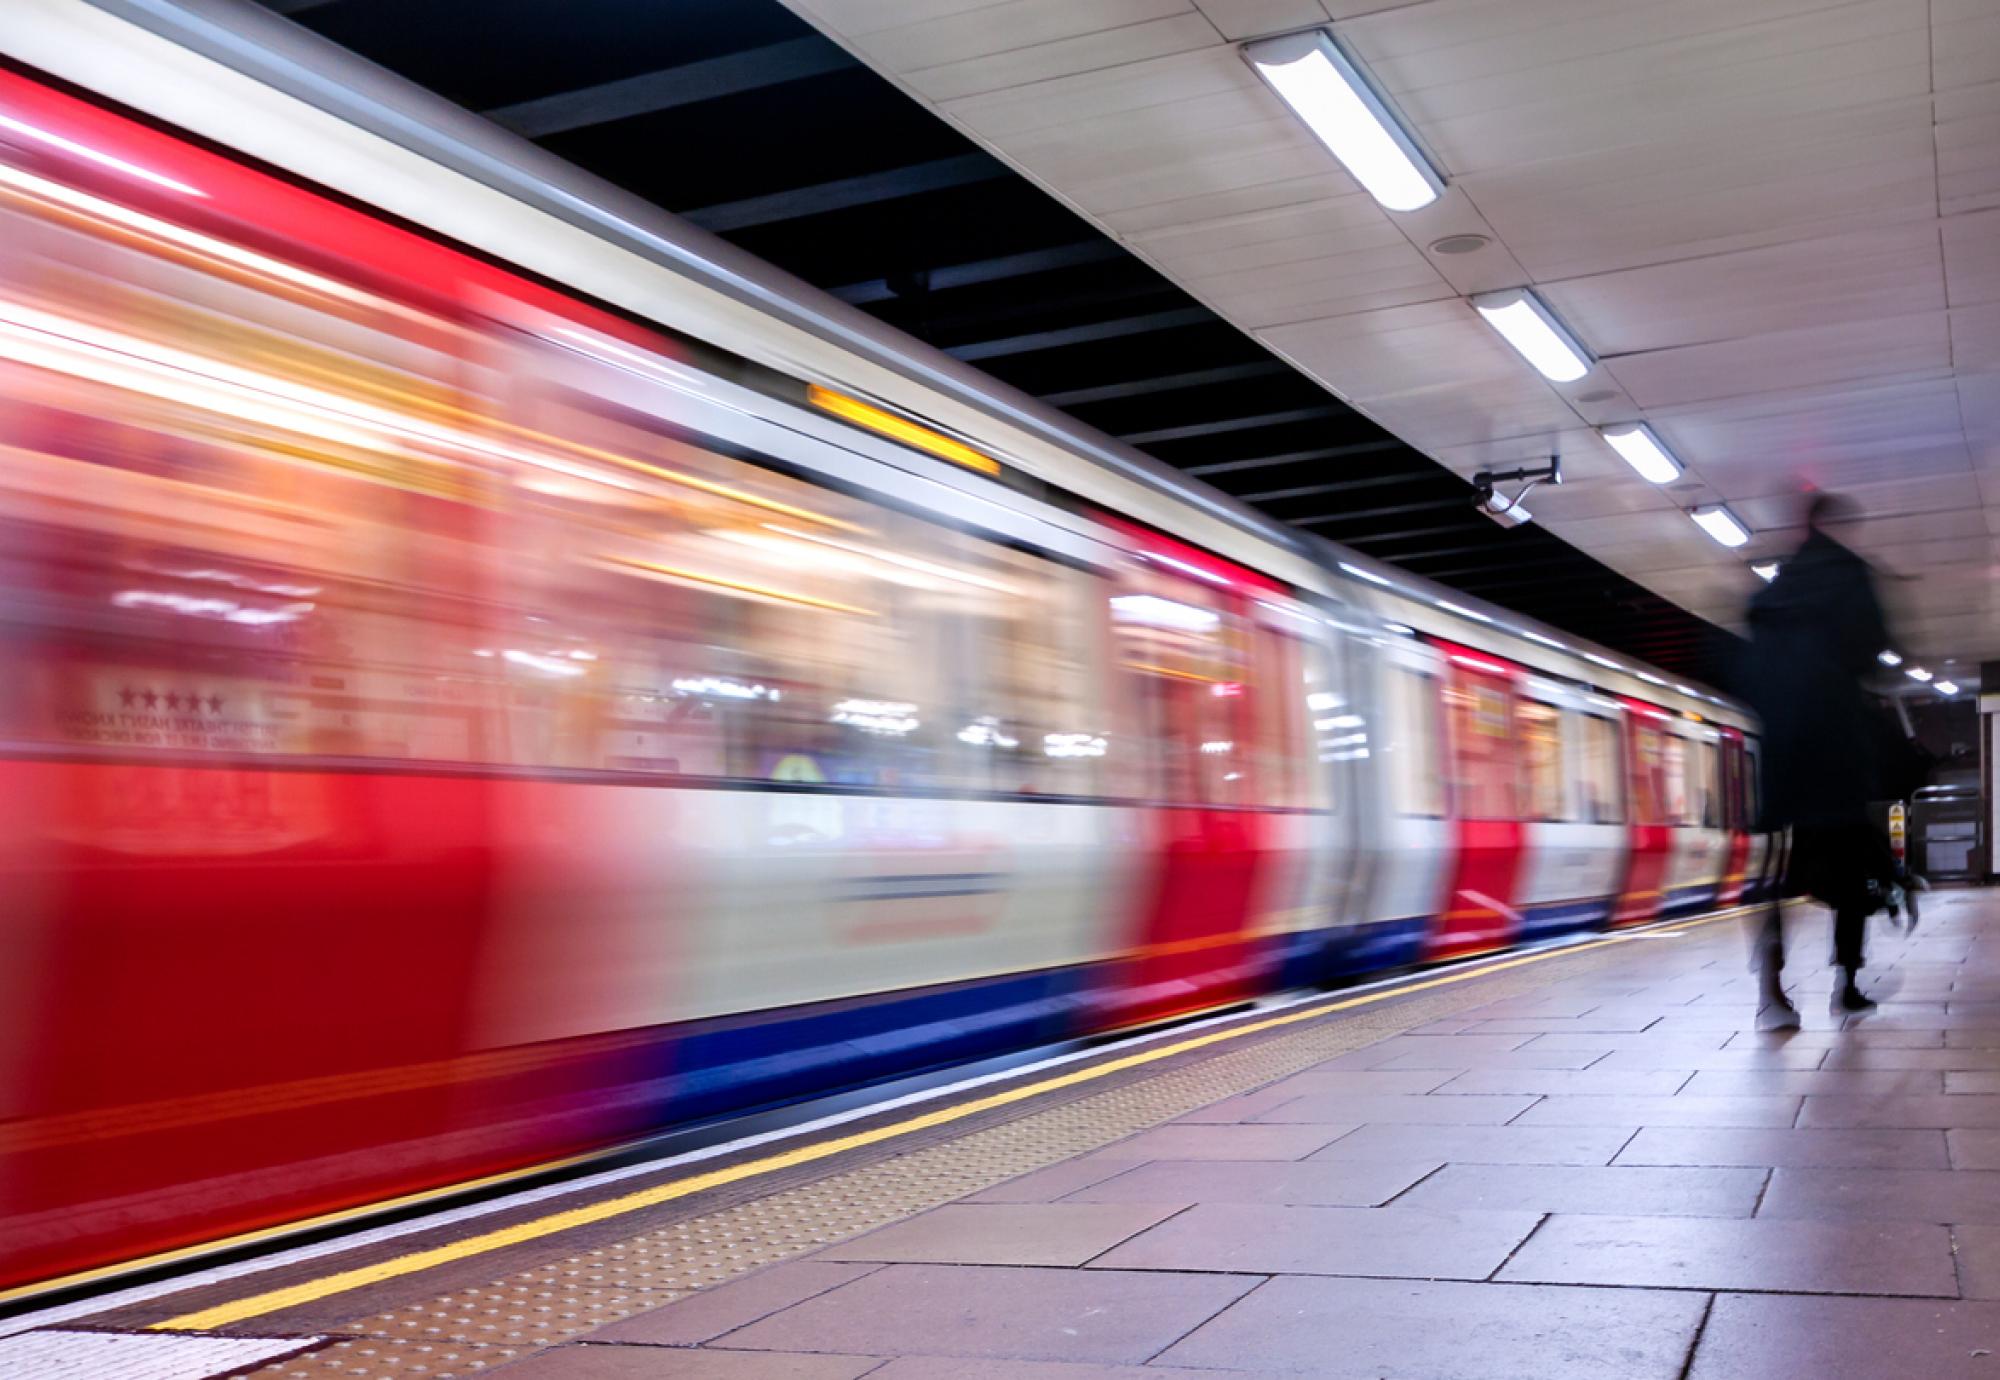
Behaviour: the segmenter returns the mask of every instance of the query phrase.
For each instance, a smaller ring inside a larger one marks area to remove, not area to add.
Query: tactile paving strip
[[[1475,1007],[1553,986],[1631,957],[1629,946],[1620,945],[1545,961],[1306,1023],[1051,1106],[1031,1101],[1012,1118],[773,1192],[753,1181],[734,1191],[744,1199],[524,1270],[481,1288],[464,1289],[331,1328],[355,1340],[253,1373],[264,1380],[378,1380],[465,1375],[546,1348],[749,1272],[892,1223],[1023,1174],[1095,1150],[1215,1102],[1258,1088],[1323,1061]]]

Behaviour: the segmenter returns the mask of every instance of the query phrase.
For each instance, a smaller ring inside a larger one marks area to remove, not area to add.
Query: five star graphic
[[[226,701],[219,695],[169,690],[163,695],[150,687],[136,688],[129,686],[120,686],[118,693],[122,707],[129,709],[140,703],[147,709],[157,709],[163,700],[169,710],[185,709],[198,713],[204,710],[212,714],[220,714]]]

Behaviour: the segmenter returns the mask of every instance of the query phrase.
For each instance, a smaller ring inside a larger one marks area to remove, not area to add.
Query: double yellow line
[[[410,1253],[175,1316],[150,1325],[155,1331],[200,1331],[211,1330],[585,1226],[599,1223],[701,1193],[898,1139],[1205,1048],[1349,1010],[1522,967],[1660,934],[1652,931],[1635,931],[1478,965],[1193,1036],[879,1126],[697,1174]],[[1681,930],[1731,917],[1746,908],[1739,907],[1679,925]]]

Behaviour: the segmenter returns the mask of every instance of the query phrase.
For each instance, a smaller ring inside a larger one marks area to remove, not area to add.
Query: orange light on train
[[[808,401],[831,414],[937,457],[990,476],[997,476],[1003,468],[997,460],[947,435],[855,398],[815,385],[808,384]]]

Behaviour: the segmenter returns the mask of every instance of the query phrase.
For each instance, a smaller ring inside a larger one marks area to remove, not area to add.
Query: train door
[[[1443,697],[1455,855],[1443,911],[1425,950],[1430,959],[1454,957],[1502,947],[1517,940],[1522,921],[1514,903],[1523,861],[1520,746],[1513,732],[1514,706],[1523,672],[1516,666],[1467,648],[1439,644],[1447,665]]]
[[[1365,791],[1357,833],[1367,889],[1357,900],[1359,910],[1333,947],[1331,965],[1334,973],[1358,973],[1411,964],[1421,959],[1450,874],[1453,842],[1444,776],[1441,686],[1445,665],[1438,651],[1410,636],[1365,632],[1367,656],[1357,658],[1357,684],[1366,686],[1367,696],[1349,712],[1325,716],[1325,747],[1371,769],[1354,773],[1355,787]]]
[[[1670,716],[1662,709],[1628,697],[1621,702],[1625,710],[1628,819],[1628,863],[1614,916],[1615,925],[1631,925],[1651,920],[1659,914],[1671,846],[1667,776],[1666,741]]]
[[[1515,735],[1522,755],[1525,856],[1519,902],[1525,940],[1603,925],[1608,919],[1626,843],[1620,823],[1615,722],[1589,711],[1588,698],[1569,686],[1532,676],[1525,679],[1514,702]]]
[[[1259,575],[1144,529],[1117,523],[1132,557],[1115,575],[1110,607],[1114,654],[1131,706],[1129,757],[1139,774],[1142,861],[1126,943],[1102,994],[1108,1022],[1117,1026],[1156,1020],[1243,998],[1270,985],[1276,976],[1277,947],[1263,941],[1263,898],[1270,894],[1274,855],[1293,843],[1280,816],[1305,756],[1303,731],[1284,739],[1283,689],[1257,683],[1286,652],[1273,647],[1252,619],[1253,599],[1291,602],[1279,587]],[[1290,702],[1303,713],[1302,685],[1291,687]]]
[[[1670,916],[1702,909],[1714,903],[1726,864],[1728,841],[1722,818],[1721,747],[1719,731],[1704,723],[1679,718],[1670,720],[1665,731],[1669,823],[1671,827],[1670,861],[1663,888],[1662,911]]]

